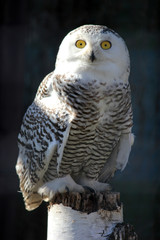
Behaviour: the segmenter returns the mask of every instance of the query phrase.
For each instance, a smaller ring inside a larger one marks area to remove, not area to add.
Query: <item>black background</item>
[[[125,40],[130,51],[131,63],[131,71],[130,80],[132,92],[132,97],[134,117],[134,124],[133,131],[136,137],[128,165],[122,174],[117,174],[112,183],[114,189],[121,192],[121,200],[124,204],[124,211],[125,221],[134,225],[137,232],[141,239],[150,240],[156,240],[160,239],[160,233],[159,229],[160,223],[160,179],[159,175],[160,163],[160,49],[159,45],[160,39],[160,21],[158,15],[160,11],[160,1],[156,0],[133,0],[135,1],[122,0],[118,1],[114,0],[94,0],[90,1],[84,0],[79,1],[69,0],[44,0],[27,0],[1,0],[0,5],[0,108],[1,112],[0,121],[0,207],[1,231],[0,238],[6,240],[32,240],[37,239],[42,240],[46,239],[47,217],[47,211],[45,202],[33,212],[27,212],[24,208],[23,202],[21,194],[17,192],[19,189],[17,176],[15,172],[15,166],[18,152],[17,145],[17,137],[23,115],[27,108],[32,102],[38,86],[42,80],[44,76],[53,70],[57,52],[61,41],[66,34],[73,29],[81,25],[90,23],[106,25],[119,33]]]

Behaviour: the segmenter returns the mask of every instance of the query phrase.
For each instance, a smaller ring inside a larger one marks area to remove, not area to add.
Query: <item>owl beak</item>
[[[95,51],[92,51],[89,57],[89,61],[90,59],[93,63],[94,59],[95,61],[96,59],[94,52]]]

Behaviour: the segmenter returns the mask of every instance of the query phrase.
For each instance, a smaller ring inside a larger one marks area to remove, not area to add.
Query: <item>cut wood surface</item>
[[[47,240],[92,240],[96,239],[99,240],[103,239],[114,240],[118,239],[121,240],[137,240],[138,238],[132,226],[128,224],[124,224],[123,219],[123,206],[120,201],[120,193],[116,192],[104,192],[102,193],[82,193],[84,194],[77,193],[73,193],[57,194],[50,203],[48,207],[48,225]]]

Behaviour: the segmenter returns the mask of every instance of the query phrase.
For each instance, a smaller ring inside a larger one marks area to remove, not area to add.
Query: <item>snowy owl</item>
[[[20,188],[24,198],[25,206],[27,210],[32,210],[38,207],[42,201],[50,201],[56,193],[73,192],[84,192],[87,187],[97,192],[109,189],[108,179],[113,176],[116,170],[123,170],[126,166],[134,139],[132,132],[132,112],[130,86],[128,80],[130,69],[130,65],[129,54],[124,40],[114,31],[105,26],[97,25],[84,25],[68,33],[60,45],[55,66],[55,70],[46,76],[40,85],[34,100],[24,116],[18,139],[19,154],[16,166],[16,170],[20,180]]]

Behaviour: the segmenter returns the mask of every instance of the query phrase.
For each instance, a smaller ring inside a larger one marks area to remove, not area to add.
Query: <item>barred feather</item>
[[[92,61],[86,53],[87,60],[84,65],[84,69],[81,74],[82,67],[68,70],[66,63],[62,56],[64,55],[63,46],[67,40],[64,41],[58,55],[56,65],[56,70],[46,76],[40,85],[33,103],[28,109],[24,117],[18,138],[19,154],[16,169],[20,179],[20,187],[25,201],[26,209],[31,210],[39,206],[42,201],[42,196],[38,194],[38,189],[44,184],[55,179],[70,175],[75,181],[82,176],[99,181],[104,182],[118,169],[123,169],[127,163],[130,150],[130,138],[132,123],[133,125],[130,87],[128,82],[129,60],[128,53],[123,41],[121,41],[119,35],[105,27],[96,27],[96,32],[90,29],[94,26],[90,25],[82,28],[83,34],[109,34],[110,39],[112,35],[120,41],[122,48],[126,55],[125,65],[121,66],[122,60],[116,69],[122,69],[122,71],[118,70],[111,71],[112,66],[114,70],[114,61],[106,60],[111,62],[111,67],[106,70],[105,67],[95,70],[89,62],[88,71],[85,65],[87,61]],[[128,151],[123,160],[123,147],[120,146],[125,142],[128,147]],[[76,64],[75,57],[73,61],[67,59],[67,64]],[[74,31],[68,36],[70,37],[78,32]],[[61,63],[61,57],[64,61],[64,69],[63,66],[63,60]],[[84,54],[82,60],[84,62]]]

